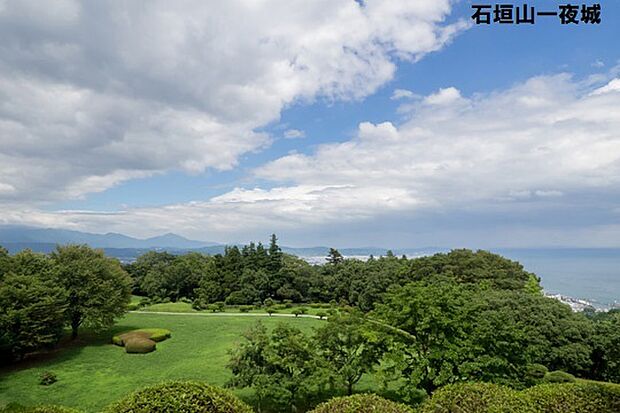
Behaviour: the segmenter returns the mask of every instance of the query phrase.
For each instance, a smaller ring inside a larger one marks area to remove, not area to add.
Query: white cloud
[[[3,2],[0,11],[0,178],[14,190],[0,192],[0,201],[30,203],[76,197],[107,188],[125,180],[179,169],[193,174],[211,168],[222,170],[234,168],[242,154],[268,146],[270,137],[253,131],[278,119],[282,108],[301,100],[364,98],[393,77],[396,58],[416,60],[446,44],[465,24],[444,24],[444,19],[450,12],[450,1],[366,1],[364,7],[354,0],[326,1],[283,1],[170,2],[162,1],[140,2],[82,2],[66,0],[41,6],[37,1]]]
[[[420,214],[448,214],[458,212],[485,214],[500,209],[504,218],[512,212],[544,211],[550,205],[550,216],[556,216],[564,210],[583,209],[581,192],[599,192],[616,198],[620,193],[620,93],[592,94],[588,88],[565,74],[533,78],[509,89],[447,101],[441,105],[419,105],[404,124],[397,126],[391,123],[361,123],[356,137],[345,142],[320,145],[312,155],[295,153],[282,157],[255,170],[255,177],[275,183],[273,188],[239,188],[210,200],[162,207],[129,209],[114,215],[66,211],[62,213],[43,213],[39,211],[17,211],[12,220],[37,224],[54,223],[58,226],[95,230],[102,227],[142,235],[175,230],[190,235],[208,234],[216,239],[228,239],[278,231],[317,231],[352,223],[362,227],[391,217],[402,223]],[[546,227],[543,221],[529,233],[541,235],[529,239],[535,243],[557,243],[576,234],[590,234],[590,239],[579,238],[580,242],[598,245],[612,243],[618,227],[603,228],[598,221],[594,226],[572,227],[572,219],[560,227]],[[527,243],[526,224],[515,223],[505,231],[519,233],[519,242]],[[493,239],[501,241],[502,234],[478,228],[477,233],[488,242]],[[430,230],[427,239],[436,239]],[[601,208],[595,199],[594,207]]]
[[[297,129],[288,129],[283,133],[284,138],[289,139],[295,139],[304,138],[305,136],[305,132]]]
[[[459,90],[453,87],[449,87],[447,88],[442,88],[437,92],[428,96],[424,99],[424,103],[431,105],[445,105],[450,104],[462,99],[461,95]]]
[[[395,89],[392,94],[393,95],[389,98],[392,100],[409,99],[411,99],[417,96],[412,92],[412,91],[404,89]]]

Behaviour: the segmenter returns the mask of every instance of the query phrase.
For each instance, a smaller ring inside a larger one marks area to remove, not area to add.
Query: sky
[[[0,223],[149,237],[170,231],[194,239],[219,242],[265,240],[273,232],[288,246],[391,247],[620,247],[620,1],[601,1],[601,24],[562,25],[557,17],[538,17],[534,25],[473,25],[471,1],[390,1],[316,0],[78,2],[69,0],[45,2],[0,0]],[[562,1],[529,1],[538,11],[554,11]]]

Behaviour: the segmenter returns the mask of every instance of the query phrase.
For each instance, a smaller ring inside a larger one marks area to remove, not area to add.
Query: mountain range
[[[138,256],[150,250],[168,251],[172,253],[180,254],[191,251],[199,252],[211,255],[223,252],[226,246],[215,242],[193,240],[171,233],[144,239],[140,239],[117,233],[97,234],[72,230],[21,226],[0,226],[0,246],[5,248],[11,253],[15,253],[25,249],[46,253],[53,251],[57,244],[86,244],[94,248],[101,248],[109,255],[125,261],[132,261]],[[322,246],[301,248],[282,246],[284,252],[302,257],[316,257],[318,262],[329,253],[329,247]],[[343,248],[338,250],[345,256],[354,256],[385,255],[388,249],[377,247],[368,247],[364,248]],[[417,249],[394,250],[394,254],[423,255],[446,249],[438,248],[415,248]]]

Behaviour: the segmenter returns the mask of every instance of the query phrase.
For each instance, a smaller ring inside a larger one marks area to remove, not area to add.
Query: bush
[[[244,305],[243,305],[239,307],[239,311],[242,313],[248,313],[252,308],[252,306]]]
[[[57,377],[55,373],[49,371],[45,371],[40,374],[39,379],[39,384],[42,385],[46,385],[44,386],[50,385],[56,382],[57,381]]]
[[[548,372],[548,369],[543,365],[539,364],[531,364],[527,366],[527,371],[526,373],[528,377],[535,379],[543,379]]]
[[[600,383],[580,381],[581,382],[562,384],[544,384],[533,387],[522,392],[522,397],[528,400],[534,411],[543,413],[587,413],[620,412],[620,386],[607,383]]]
[[[151,412],[164,413],[252,413],[252,409],[229,392],[223,389],[200,382],[191,382],[173,381],[145,388],[130,394],[120,401],[109,406],[104,413],[147,413]]]
[[[327,315],[327,313],[323,311],[320,311],[315,314],[321,319],[325,318]]]
[[[128,353],[133,353],[142,354],[151,352],[156,349],[156,342],[150,339],[141,337],[133,337],[125,340],[125,351]]]
[[[127,305],[127,310],[130,311],[135,311],[139,309],[139,304],[137,303],[131,303]]]
[[[488,383],[467,383],[448,385],[436,391],[432,396],[424,402],[419,413],[508,413],[513,412],[526,413],[531,411],[528,407],[528,403],[520,398],[518,392],[507,387]]]
[[[555,371],[549,372],[544,375],[544,381],[548,383],[571,383],[575,382],[575,378],[572,374],[561,371]]]
[[[620,386],[616,384],[580,380],[574,383],[554,384],[543,384],[518,392],[507,387],[488,383],[455,384],[446,386],[436,391],[432,396],[423,403],[419,413],[538,413],[587,413],[620,412]]]
[[[114,345],[123,346],[130,338],[144,338],[149,339],[156,342],[160,342],[165,340],[171,337],[171,333],[170,330],[159,328],[147,328],[141,329],[134,330],[117,335],[113,336],[112,341]]]
[[[373,394],[358,394],[353,396],[341,397],[337,397],[319,405],[309,413],[399,413],[414,413],[413,409],[408,406],[385,399]]]

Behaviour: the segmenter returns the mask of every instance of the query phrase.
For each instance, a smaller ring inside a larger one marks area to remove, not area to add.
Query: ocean
[[[524,265],[525,269],[538,275],[541,279],[541,283],[546,293],[556,294],[589,301],[596,308],[604,309],[620,305],[620,249],[574,249],[499,249],[494,251],[508,258],[518,261]]]

